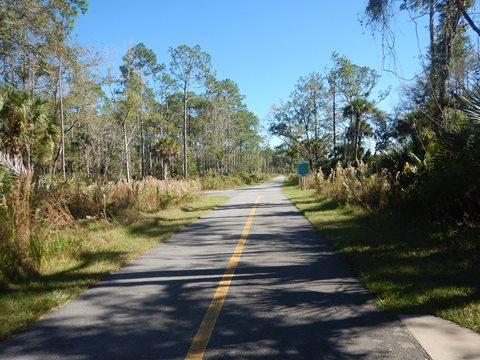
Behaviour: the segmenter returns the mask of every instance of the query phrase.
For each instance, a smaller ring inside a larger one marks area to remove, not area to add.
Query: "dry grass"
[[[201,190],[200,181],[169,180],[163,181],[152,178],[140,181],[85,185],[74,181],[65,184],[44,182],[32,183],[32,174],[24,173],[15,181],[13,186],[7,194],[2,196],[0,208],[0,288],[10,280],[29,277],[38,271],[43,256],[49,252],[45,239],[64,229],[77,229],[80,222],[102,219],[127,224],[131,224],[141,219],[143,213],[152,213],[194,199]]]
[[[391,182],[388,173],[384,170],[369,175],[367,167],[363,162],[356,168],[350,165],[344,168],[338,162],[334,170],[333,168],[327,178],[325,177],[321,170],[315,176],[315,186],[319,197],[323,199],[328,198],[334,198],[343,203],[356,204],[375,209],[384,208],[388,203],[391,187]]]
[[[0,220],[0,233],[2,236],[0,240],[0,288],[7,277],[17,274],[23,276],[27,276],[35,273],[37,269],[36,264],[30,250],[30,240],[32,235],[31,216],[32,173],[23,172],[19,177],[15,184],[9,193],[3,197],[2,212],[2,217]]]
[[[14,281],[10,281],[0,292],[0,342],[34,323],[38,318],[53,308],[63,304],[108,274],[116,270],[152,247],[156,246],[176,232],[228,199],[222,196],[202,196],[188,202],[188,206],[173,206],[155,213],[144,215],[141,220],[130,226],[126,226],[100,219],[87,221],[77,224],[75,229],[66,229],[52,233],[47,238],[38,238],[38,247],[42,252],[37,274],[26,279],[18,278]]]
[[[107,217],[110,215],[118,215],[119,211],[127,209],[139,212],[153,212],[177,204],[186,198],[191,197],[199,193],[201,189],[200,181],[194,180],[160,180],[153,178],[148,178],[142,181],[121,182],[104,184],[95,184],[86,186],[76,183],[69,184],[63,191],[70,209],[75,218],[96,217]]]

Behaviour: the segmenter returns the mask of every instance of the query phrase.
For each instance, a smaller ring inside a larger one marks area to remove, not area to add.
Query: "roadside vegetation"
[[[169,49],[164,62],[145,43],[134,44],[124,52],[119,68],[114,68],[92,50],[79,46],[72,35],[76,19],[88,10],[86,0],[0,0],[0,298],[1,324],[7,324],[2,338],[30,323],[44,311],[68,299],[102,276],[174,232],[183,224],[221,201],[196,197],[200,189],[222,189],[257,183],[270,173],[293,172],[298,161],[307,161],[312,175],[309,181],[310,190],[302,194],[290,187],[286,192],[357,270],[384,308],[399,312],[425,312],[440,315],[479,331],[479,300],[478,266],[480,258],[480,62],[477,44],[480,36],[477,1],[455,0],[402,1],[384,0],[365,0],[364,25],[382,38],[384,55],[394,53],[395,29],[390,23],[398,11],[407,11],[414,19],[427,23],[429,45],[420,56],[419,73],[405,87],[397,100],[399,105],[388,113],[380,108],[389,91],[379,88],[379,71],[356,63],[343,55],[333,51],[330,64],[317,64],[325,73],[312,72],[298,79],[289,98],[273,106],[267,120],[268,132],[285,141],[271,150],[261,135],[260,119],[248,109],[239,87],[232,79],[217,79],[209,55],[198,45],[180,45]]]
[[[334,52],[324,74],[313,72],[298,80],[288,100],[275,105],[270,116],[269,132],[284,139],[284,143],[276,148],[275,161],[285,164],[285,169],[291,173],[299,160],[307,161],[310,166],[309,190],[304,192],[287,186],[286,192],[310,220],[345,257],[372,292],[376,294],[379,306],[398,313],[429,313],[453,320],[480,333],[480,288],[478,267],[480,259],[480,64],[477,43],[479,39],[477,1],[455,1],[445,0],[411,1],[367,0],[362,21],[364,25],[382,38],[384,55],[395,54],[395,27],[391,23],[399,12],[406,12],[427,26],[429,44],[420,57],[420,70],[413,80],[405,83],[404,89],[398,96],[398,105],[388,113],[380,108],[387,89],[378,89],[380,75],[376,70],[356,64],[345,56]]]
[[[263,181],[273,178],[276,174],[264,173],[240,173],[242,174],[227,176],[213,176],[213,175],[201,177],[199,180],[201,184],[203,190],[211,190],[230,189],[243,187],[257,184]]]
[[[480,278],[478,229],[459,223],[427,221],[415,211],[396,210],[386,207],[371,209],[371,203],[381,204],[385,184],[381,183],[376,186],[357,184],[356,193],[349,193],[347,182],[340,183],[341,189],[331,186],[327,189],[323,179],[315,188],[315,181],[311,180],[311,188],[303,191],[296,185],[295,178],[291,178],[284,188],[284,192],[315,227],[336,249],[352,267],[359,277],[376,297],[378,305],[385,310],[400,314],[432,314],[455,322],[480,333],[480,297],[478,279]]]
[[[79,221],[72,218],[66,207],[49,220],[61,225],[57,229],[41,227],[41,234],[32,233],[31,237],[23,240],[29,242],[23,247],[12,249],[1,248],[2,281],[0,285],[0,342],[26,328],[51,309],[63,304],[106,276],[158,244],[226,200],[224,196],[204,196],[200,197],[189,191],[188,183],[176,183],[164,184],[166,191],[175,191],[177,196],[170,194],[168,203],[158,207],[155,188],[148,197],[146,192],[137,192],[146,196],[135,197],[133,187],[148,187],[152,185],[142,183],[118,186],[108,197],[120,199],[120,193],[130,194],[122,200],[132,202],[130,207],[117,208],[115,220],[104,218],[100,201],[98,216],[86,217]],[[93,191],[89,197],[83,194],[85,202],[93,200]],[[113,210],[109,201],[106,208],[108,212]],[[64,214],[65,218],[60,219],[60,214]],[[183,188],[184,192],[177,190]]]
[[[163,63],[144,43],[133,44],[125,51],[116,69],[94,49],[80,46],[72,35],[76,19],[87,11],[89,5],[83,0],[0,0],[0,235],[0,340],[29,324],[50,308],[64,302],[102,277],[164,239],[220,202],[220,198],[199,198],[200,190],[253,184],[263,179],[266,172],[273,172],[272,151],[262,142],[259,119],[247,107],[238,85],[232,79],[217,79],[211,64],[211,57],[197,45],[180,45],[168,49]]]
[[[164,181],[149,179],[138,181],[86,185],[78,182],[60,183],[33,183],[29,173],[21,173],[18,179],[13,180],[15,185],[9,185],[3,197],[0,220],[0,232],[2,241],[0,241],[0,286],[20,278],[27,278],[38,273],[43,261],[56,252],[69,251],[71,240],[50,241],[67,228],[75,232],[81,228],[82,224],[100,222],[129,225],[140,220],[144,214],[154,213],[195,199],[201,188],[199,181],[172,180]]]

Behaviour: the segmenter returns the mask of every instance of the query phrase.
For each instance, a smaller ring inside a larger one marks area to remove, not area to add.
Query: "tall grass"
[[[143,213],[152,213],[187,200],[192,200],[201,189],[200,181],[193,180],[158,180],[153,178],[137,181],[87,185],[73,181],[65,183],[40,181],[32,183],[32,174],[24,172],[8,190],[1,193],[0,214],[0,287],[10,279],[29,276],[36,273],[42,260],[53,248],[68,251],[75,251],[75,245],[70,243],[68,238],[58,238],[52,242],[51,238],[60,230],[75,228],[87,221],[114,221],[124,224],[131,224],[139,220]]]
[[[144,214],[139,221],[134,224],[127,226],[103,219],[91,220],[78,221],[71,227],[57,231],[44,238],[38,238],[42,255],[37,275],[24,279],[11,280],[0,292],[0,342],[27,327],[48,311],[64,303],[98,281],[104,276],[116,270],[158,244],[226,200],[224,196],[202,196],[188,202],[188,206],[181,204],[150,214]]]
[[[20,176],[10,191],[2,196],[2,202],[0,224],[0,270],[3,276],[0,276],[0,286],[4,278],[16,274],[24,276],[34,272],[36,268],[30,249],[31,230],[30,221],[31,212],[30,209],[32,189],[32,177],[30,173],[24,172]]]
[[[148,178],[141,181],[122,182],[102,184],[95,184],[87,186],[73,182],[66,185],[61,188],[62,196],[66,198],[68,207],[74,218],[78,219],[95,217],[112,218],[123,221],[122,215],[127,211],[130,213],[129,218],[134,212],[137,216],[142,212],[154,212],[176,204],[198,193],[201,189],[200,181],[192,180],[160,180],[153,178]]]
[[[388,206],[392,185],[390,175],[385,169],[371,174],[366,164],[361,163],[356,168],[350,165],[344,167],[338,162],[335,168],[331,170],[328,176],[325,176],[321,170],[313,177],[316,190],[320,198],[335,198],[341,203],[357,204],[372,209],[379,209]]]

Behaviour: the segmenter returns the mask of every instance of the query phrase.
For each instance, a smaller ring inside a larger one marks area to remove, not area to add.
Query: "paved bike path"
[[[259,186],[230,192],[230,200],[154,249],[39,321],[34,327],[0,346],[0,359],[184,359],[218,288],[244,230],[248,219],[252,218],[251,227],[224,302],[203,355],[205,359],[422,359],[429,358],[415,340],[397,319],[375,308],[372,297],[328,244],[324,241],[295,207],[281,193],[281,177]],[[257,210],[252,217],[252,206]]]

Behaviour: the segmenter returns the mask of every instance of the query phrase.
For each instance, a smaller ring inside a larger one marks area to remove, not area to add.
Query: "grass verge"
[[[30,279],[9,284],[6,288],[0,289],[0,341],[3,341],[20,331],[25,329],[50,310],[65,303],[104,277],[158,244],[225,201],[228,197],[220,196],[201,196],[191,202],[166,209],[153,214],[146,215],[139,221],[128,227],[104,222],[92,222],[67,231],[62,231],[47,239],[43,239],[42,249],[44,249],[39,275]]]
[[[338,202],[331,199],[321,200],[315,196],[315,190],[303,191],[293,186],[284,186],[284,194],[290,198],[306,217],[345,258],[361,279],[375,296],[380,307],[398,314],[433,314],[455,322],[480,333],[480,251],[478,230],[459,228],[428,224],[420,219],[386,213],[372,213],[358,207],[348,206],[340,206]]]

